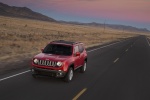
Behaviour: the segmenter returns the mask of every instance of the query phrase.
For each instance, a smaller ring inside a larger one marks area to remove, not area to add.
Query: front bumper
[[[44,75],[49,76],[56,77],[60,78],[58,77],[64,77],[66,74],[67,73],[61,70],[55,70],[45,69],[33,67],[32,69],[31,67],[31,72],[34,74],[40,75]]]

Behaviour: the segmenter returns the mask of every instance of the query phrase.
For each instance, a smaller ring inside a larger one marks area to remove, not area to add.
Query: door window
[[[84,48],[80,43],[79,47],[79,51],[81,54],[84,50]]]
[[[74,54],[75,53],[79,52],[79,46],[75,46],[74,50]]]

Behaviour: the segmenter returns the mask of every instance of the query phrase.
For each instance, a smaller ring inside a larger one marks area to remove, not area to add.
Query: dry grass
[[[10,58],[15,57],[17,58],[22,55],[26,57],[25,55],[29,55],[30,56],[38,52],[40,52],[40,48],[42,48],[49,42],[55,40],[64,40],[79,41],[85,43],[85,44],[87,47],[92,46],[96,44],[100,44],[108,42],[115,41],[125,38],[131,37],[137,35],[137,34],[126,31],[122,32],[122,30],[115,30],[107,28],[105,29],[105,33],[103,28],[99,27],[86,26],[78,25],[61,24],[59,23],[47,22],[34,20],[22,19],[15,18],[3,17],[1,15],[0,20],[0,60],[4,60]]]

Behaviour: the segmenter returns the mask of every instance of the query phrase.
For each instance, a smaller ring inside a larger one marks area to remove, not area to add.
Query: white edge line
[[[148,38],[145,39],[147,40],[149,47],[150,45],[150,44],[148,40]]]
[[[118,58],[113,62],[115,63],[120,59]]]
[[[14,77],[19,75],[24,74],[28,72],[30,72],[30,70],[28,70],[17,74],[15,74],[11,76],[6,77],[1,79],[0,80],[1,81]]]
[[[9,79],[13,77],[14,77],[27,73],[31,71],[29,70],[16,74],[10,76],[0,79],[0,82],[4,80]],[[121,42],[125,41],[127,40],[121,40],[123,41],[119,41],[115,43],[109,44],[110,45],[103,46],[99,48],[88,51],[87,50],[88,54],[90,52],[92,52],[99,49],[104,48],[109,46],[114,45]]]

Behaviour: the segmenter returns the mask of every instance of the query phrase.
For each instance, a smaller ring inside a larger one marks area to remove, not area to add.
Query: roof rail
[[[54,42],[58,43],[69,44],[73,45],[79,43],[79,42],[68,41],[62,40],[56,40],[54,41],[53,41],[50,43]]]

